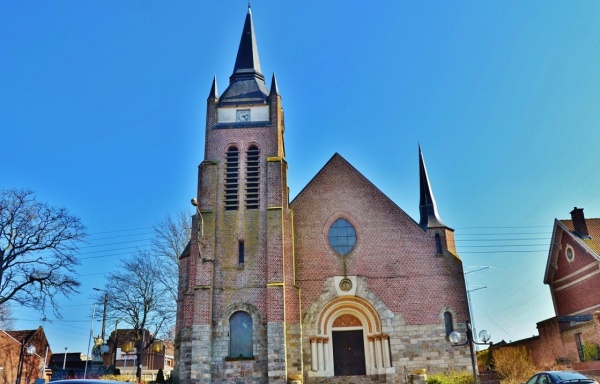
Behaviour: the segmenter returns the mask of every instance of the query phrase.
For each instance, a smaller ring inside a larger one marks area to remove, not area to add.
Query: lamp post
[[[46,345],[45,356],[46,357],[43,357],[37,354],[35,346],[31,344],[27,347],[26,351],[28,355],[31,355],[36,356],[41,359],[42,359],[43,363],[43,365],[41,371],[41,378],[44,378],[46,367],[46,363],[48,351],[48,345]]]
[[[108,295],[108,291],[97,288],[93,288],[93,290],[104,292],[103,312],[102,329],[101,337],[103,342],[105,341],[105,335],[106,317],[107,313]]]
[[[117,355],[118,335],[118,326],[119,320],[116,320],[114,335],[113,346],[113,366],[116,371],[117,368]]]
[[[493,343],[489,342],[491,336],[490,332],[486,330],[479,331],[479,338],[484,342],[477,342],[474,340],[472,326],[470,320],[467,320],[466,323],[467,328],[466,333],[466,341],[461,344],[457,343],[462,339],[462,335],[456,331],[451,332],[449,336],[449,340],[453,343],[452,346],[455,347],[463,346],[468,344],[469,347],[472,366],[474,380],[474,384],[478,384],[476,362],[473,344],[482,345],[490,345]]]
[[[26,347],[25,347],[27,339],[26,337],[21,343],[21,345],[17,369],[17,373],[16,384],[20,384],[22,376],[23,367],[25,354],[26,354],[30,355],[29,351],[31,351],[35,352],[35,348],[31,343]]]
[[[125,374],[127,363],[127,356],[133,349],[133,342],[129,341],[126,341],[121,344],[121,351],[125,354],[124,359],[124,366],[123,373]]]
[[[41,371],[41,378],[44,378],[46,367],[46,363],[48,351],[48,344],[46,347],[46,354],[44,358],[36,353],[36,349],[34,345],[30,343],[26,348],[24,339],[21,345],[21,350],[19,359],[18,370],[18,374],[16,382],[18,384],[20,384],[22,376],[23,361],[25,354],[38,357],[42,359],[43,363]]]
[[[194,206],[195,206],[197,214],[199,217],[201,221],[201,226],[199,231],[198,232],[199,237],[198,240],[200,240],[200,238],[203,238],[203,226],[204,228],[203,218],[202,213],[201,215],[199,204],[196,198],[192,198],[191,200],[191,204]]]
[[[154,355],[153,358],[153,366],[156,360],[154,356],[155,356],[159,354],[164,351],[163,350],[164,346],[162,340],[158,339],[154,339],[152,343],[152,344],[151,348]],[[159,368],[159,369],[163,369],[164,367],[164,353],[162,363]],[[154,367],[151,369],[155,369]]]

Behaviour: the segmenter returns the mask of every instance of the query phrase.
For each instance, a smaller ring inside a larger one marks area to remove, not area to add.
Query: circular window
[[[336,253],[344,256],[350,253],[354,248],[356,241],[356,232],[353,226],[346,219],[337,219],[329,229],[328,237],[329,243]]]
[[[574,251],[572,247],[571,246],[567,246],[566,253],[566,257],[569,262],[572,262],[574,259]]]

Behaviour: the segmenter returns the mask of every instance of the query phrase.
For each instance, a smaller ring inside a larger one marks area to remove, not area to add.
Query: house
[[[107,343],[109,348],[108,352],[102,356],[103,362],[106,367],[113,366],[119,369],[122,374],[135,374],[137,365],[137,337],[135,329],[119,329],[111,333]],[[174,347],[172,342],[166,341],[155,342],[156,340],[148,330],[145,330],[143,337],[145,346],[143,360],[143,373],[155,373],[161,368],[166,376],[173,369],[174,363]],[[124,344],[128,342],[132,342],[130,345]]]
[[[584,362],[584,346],[589,345],[595,348],[600,345],[600,297],[596,293],[600,288],[600,218],[585,218],[583,208],[575,208],[570,212],[571,219],[555,220],[552,235],[544,278],[544,283],[549,286],[556,316],[537,323],[538,336],[506,344],[506,346],[524,345],[528,349],[535,364],[539,367],[549,366],[557,362],[569,363],[577,370],[600,369],[600,364]]]
[[[41,326],[33,330],[0,330],[0,384],[12,384],[16,383],[27,384],[33,383],[35,379],[42,378],[49,379],[51,372],[47,369],[47,362],[51,359],[52,353],[43,329]]]
[[[207,101],[204,159],[199,166],[197,197],[191,200],[196,207],[191,244],[180,258],[180,269],[175,352],[175,377],[182,383],[281,383],[302,381],[306,383],[376,381],[403,384],[414,369],[426,369],[430,373],[471,368],[468,346],[453,347],[446,337],[455,329],[464,331],[469,317],[463,267],[454,245],[454,230],[440,219],[420,146],[414,171],[419,170],[420,197],[418,222],[407,214],[341,155],[336,153],[290,203],[284,142],[285,125],[282,97],[274,74],[268,88],[261,70],[251,9],[248,9],[229,86],[220,95],[214,77]]]

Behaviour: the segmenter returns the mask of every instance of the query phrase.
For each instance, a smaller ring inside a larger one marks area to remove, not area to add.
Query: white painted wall
[[[256,106],[254,107],[230,107],[218,108],[217,115],[217,123],[236,123],[236,110],[250,109],[251,118],[251,122],[269,121],[269,106]]]

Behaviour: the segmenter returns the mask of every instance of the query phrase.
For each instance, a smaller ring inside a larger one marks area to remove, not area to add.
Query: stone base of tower
[[[181,329],[179,333],[179,358],[175,373],[177,382],[186,384],[211,382],[211,352],[212,348],[211,337],[211,328],[207,325],[198,325],[191,328]]]
[[[268,348],[268,383],[276,383],[283,384],[287,382],[287,378],[285,334],[285,324],[281,322],[269,322],[267,326]]]

